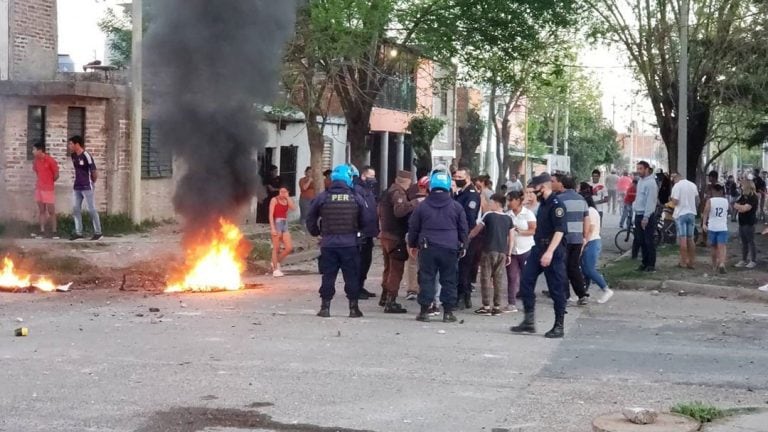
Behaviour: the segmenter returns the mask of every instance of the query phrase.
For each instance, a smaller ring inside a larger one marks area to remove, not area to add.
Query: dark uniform
[[[377,206],[377,198],[375,193],[376,185],[372,182],[368,182],[358,181],[355,187],[355,193],[361,197],[366,202],[366,206],[362,210],[362,224],[360,228],[361,233],[360,246],[361,257],[360,280],[360,299],[367,299],[376,295],[365,289],[365,284],[371,265],[374,240],[379,234],[379,226]]]
[[[314,236],[321,236],[321,254],[319,258],[319,269],[322,275],[322,283],[319,291],[322,301],[320,316],[327,317],[331,301],[335,294],[335,282],[340,268],[345,282],[345,292],[350,303],[350,317],[362,316],[357,305],[360,286],[360,266],[361,260],[358,243],[359,230],[363,223],[363,210],[367,203],[342,181],[333,181],[329,189],[319,194],[312,202],[306,222],[309,233]]]
[[[459,307],[471,308],[471,283],[473,268],[476,268],[477,258],[483,241],[481,236],[477,236],[471,241],[467,248],[465,256],[459,260],[458,279],[458,289]],[[481,198],[479,193],[473,185],[469,184],[465,189],[459,191],[456,195],[455,199],[464,209],[469,231],[471,231],[476,225],[481,205]]]
[[[537,225],[534,236],[535,244],[525,265],[521,279],[521,293],[524,306],[525,318],[522,324],[511,328],[512,332],[535,332],[534,318],[535,304],[535,288],[538,277],[543,272],[545,276],[550,295],[554,303],[555,317],[555,328],[545,336],[552,337],[558,337],[554,331],[559,325],[561,335],[566,309],[566,302],[565,289],[567,283],[565,261],[565,248],[562,241],[554,250],[550,266],[543,267],[540,260],[550,246],[554,235],[558,232],[565,234],[567,230],[565,206],[553,192],[541,204],[537,213]],[[543,174],[533,179],[532,186],[534,187],[550,181],[548,174]]]

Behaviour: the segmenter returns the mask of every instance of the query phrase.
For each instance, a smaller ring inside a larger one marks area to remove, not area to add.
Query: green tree
[[[126,67],[130,64],[132,48],[132,27],[131,12],[129,7],[123,5],[117,13],[114,8],[108,8],[105,13],[104,17],[99,20],[98,25],[99,29],[107,36],[108,46],[111,52],[111,57],[108,59],[111,64],[118,67]]]
[[[458,166],[461,167],[465,166],[471,168],[472,172],[477,172],[479,167],[476,152],[481,143],[486,126],[476,109],[470,109],[467,113],[466,123],[458,128],[458,133],[461,151]]]
[[[689,47],[687,159],[688,177],[693,179],[701,168],[702,154],[714,130],[713,124],[735,120],[749,127],[755,118],[732,117],[729,110],[734,107],[764,114],[768,95],[767,76],[768,66],[764,60],[768,54],[768,4],[760,0],[691,0],[691,18],[688,24],[690,43]],[[642,0],[583,0],[596,17],[595,36],[607,39],[625,49],[638,77],[645,87],[652,105],[661,136],[668,151],[671,167],[677,167],[678,110],[678,61],[680,54],[679,32],[680,18],[680,0],[658,0],[653,2]]]
[[[426,172],[431,170],[432,166],[432,158],[431,147],[435,138],[445,126],[445,121],[441,119],[431,117],[424,115],[411,118],[407,129],[411,134],[410,141],[412,146],[416,168],[416,172]]]

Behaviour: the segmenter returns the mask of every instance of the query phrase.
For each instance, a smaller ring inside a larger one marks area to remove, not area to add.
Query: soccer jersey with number
[[[711,232],[719,232],[728,231],[727,219],[728,211],[728,199],[721,197],[710,198],[710,208],[708,224],[708,230]]]

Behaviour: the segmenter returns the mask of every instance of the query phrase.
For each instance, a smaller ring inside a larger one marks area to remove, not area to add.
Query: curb
[[[755,289],[741,288],[736,288],[724,286],[692,283],[688,282],[671,280],[665,281],[639,280],[625,280],[618,283],[618,288],[626,290],[645,291],[655,291],[672,293],[676,293],[680,295],[693,295],[712,298],[756,302],[768,304],[768,294]]]

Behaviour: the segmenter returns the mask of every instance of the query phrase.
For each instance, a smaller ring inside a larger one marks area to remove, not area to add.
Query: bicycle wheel
[[[665,238],[663,231],[659,228],[657,228],[654,233],[654,243],[656,247],[660,247],[659,246]],[[674,236],[672,239],[673,243],[674,241]]]
[[[620,253],[624,253],[631,249],[632,245],[634,241],[634,237],[633,233],[631,229],[621,229],[616,235],[614,240],[616,248],[618,249]]]

